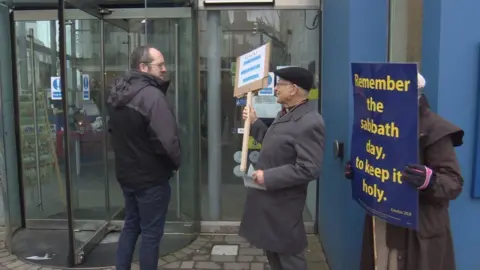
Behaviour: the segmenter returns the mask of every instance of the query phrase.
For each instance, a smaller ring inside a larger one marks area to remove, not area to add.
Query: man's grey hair
[[[152,62],[154,60],[150,54],[150,49],[153,47],[148,46],[144,45],[146,46],[140,46],[134,49],[133,53],[132,51],[130,65],[131,70],[139,70],[140,66],[140,64],[148,64]]]
[[[297,87],[302,90],[300,91],[306,96],[310,95],[309,94],[309,90],[307,90],[297,85],[295,86]]]

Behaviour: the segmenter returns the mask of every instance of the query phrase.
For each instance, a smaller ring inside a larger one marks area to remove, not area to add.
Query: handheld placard
[[[239,98],[246,95],[246,106],[251,108],[253,93],[267,87],[268,83],[270,52],[270,43],[268,43],[239,57],[238,56],[236,64],[236,69],[235,84],[233,96]],[[242,172],[246,172],[247,167],[248,147],[248,142],[250,134],[250,129],[251,121],[250,116],[244,121],[244,128],[240,169]]]

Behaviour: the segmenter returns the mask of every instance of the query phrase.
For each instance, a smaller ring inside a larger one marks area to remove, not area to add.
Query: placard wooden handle
[[[373,238],[373,244],[374,262],[374,269],[377,270],[378,268],[378,259],[377,250],[376,233],[376,219],[373,215],[372,218],[372,228],[373,232],[372,236]]]
[[[250,124],[251,126],[250,110],[252,103],[252,92],[248,92],[247,94],[246,107],[249,108],[249,114],[247,118],[244,123],[244,131],[243,136],[242,151],[240,169],[242,172],[246,172],[247,168],[248,154],[248,145],[250,134]]]

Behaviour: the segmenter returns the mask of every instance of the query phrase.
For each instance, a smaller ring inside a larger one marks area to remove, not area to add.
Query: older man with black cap
[[[265,189],[248,188],[246,203],[239,234],[255,246],[265,250],[270,265],[272,270],[306,270],[307,268],[303,252],[307,245],[307,240],[303,220],[303,212],[305,205],[308,183],[319,178],[324,147],[324,123],[323,119],[314,106],[308,103],[308,94],[313,85],[313,75],[304,68],[296,67],[289,67],[274,72],[279,79],[275,88],[277,100],[284,107],[270,127],[266,126],[262,121],[257,119],[255,111],[251,108],[245,108],[243,114],[244,120],[250,115],[251,123],[251,134],[262,146],[253,177],[255,182]]]

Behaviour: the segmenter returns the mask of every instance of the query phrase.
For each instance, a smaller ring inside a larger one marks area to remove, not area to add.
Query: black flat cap
[[[279,69],[273,72],[275,75],[296,85],[308,91],[313,87],[314,79],[313,74],[306,69],[305,68],[297,67],[289,67],[285,68]]]

